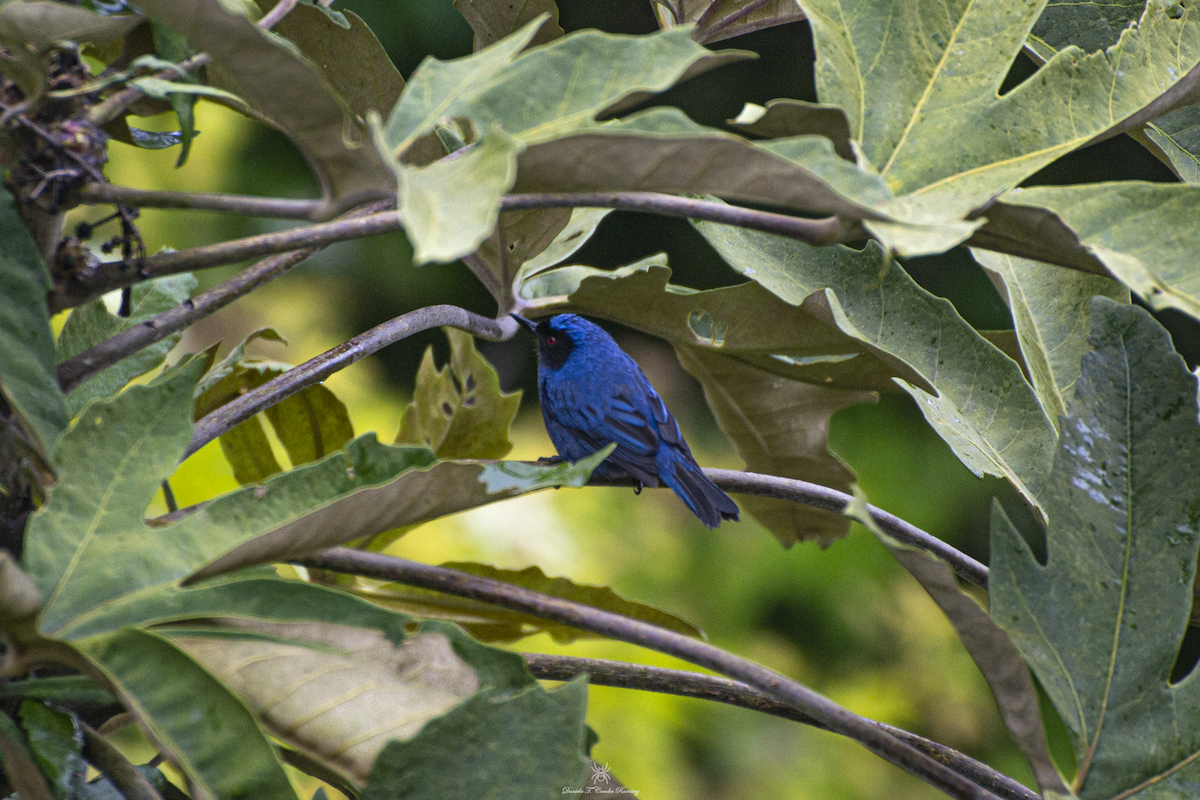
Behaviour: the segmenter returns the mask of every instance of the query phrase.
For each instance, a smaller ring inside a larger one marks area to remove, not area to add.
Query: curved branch
[[[126,800],[164,800],[159,793],[142,773],[102,735],[85,723],[80,721],[83,737],[83,756],[98,770],[108,778]]]
[[[779,702],[807,714],[833,732],[850,737],[881,757],[956,798],[997,798],[994,793],[972,783],[924,752],[796,682],[755,663],[733,655],[707,643],[638,620],[584,606],[494,580],[378,554],[337,547],[296,562],[308,567],[355,574],[427,588],[530,614],[666,653],[748,683]]]
[[[178,191],[146,190],[103,183],[88,183],[80,189],[80,198],[84,204],[104,204],[113,203],[131,207],[214,211],[247,216],[284,219],[315,220],[326,204],[319,200],[307,200],[210,193],[198,193]]]
[[[88,113],[88,120],[98,127],[103,127],[120,116],[132,105],[143,97],[145,93],[134,87],[127,87],[92,107]],[[165,80],[177,79],[181,75],[201,67],[211,62],[211,57],[205,53],[199,53],[180,62],[172,68],[158,72],[154,77]]]
[[[225,307],[246,294],[284,274],[324,248],[314,247],[289,252],[267,258],[239,273],[225,282],[162,313],[106,340],[59,364],[57,368],[57,376],[62,392],[68,392],[101,370]],[[381,204],[372,204],[347,215],[347,217],[361,216],[378,210]]]
[[[537,679],[563,681],[585,673],[592,685],[641,690],[709,700],[765,713],[827,730],[824,725],[801,711],[777,701],[767,694],[743,682],[700,673],[634,664],[610,660],[532,653],[521,653],[531,674]],[[961,776],[994,792],[1006,800],[1039,800],[1039,796],[1027,787],[988,766],[953,749],[893,726],[863,718],[866,721],[936,758]]]
[[[185,458],[206,444],[262,410],[387,346],[416,333],[436,327],[449,326],[468,331],[477,337],[500,342],[516,333],[517,323],[509,317],[494,321],[452,305],[435,305],[416,310],[390,320],[290,370],[207,415],[196,424]]]

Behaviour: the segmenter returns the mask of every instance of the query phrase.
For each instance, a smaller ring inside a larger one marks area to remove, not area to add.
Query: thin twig
[[[705,642],[643,622],[492,580],[449,569],[425,565],[401,559],[339,547],[329,549],[297,562],[308,567],[355,574],[427,588],[519,611],[666,653],[748,683],[776,700],[809,715],[835,733],[850,737],[881,757],[956,798],[996,798],[995,794],[962,778],[939,761],[796,682],[755,663],[733,655]]]
[[[585,673],[592,685],[641,690],[709,700],[765,713],[826,730],[824,725],[802,712],[777,701],[767,694],[743,682],[694,672],[641,665],[610,660],[532,653],[521,653],[530,672],[537,679],[563,681]],[[863,718],[866,721],[936,758],[963,777],[989,789],[1006,800],[1038,800],[1039,796],[1030,789],[987,765],[946,746],[893,726]]]
[[[223,308],[257,288],[279,277],[323,248],[315,247],[289,252],[269,257],[244,270],[223,283],[160,314],[112,337],[59,364],[57,368],[57,376],[62,392],[68,392],[101,370]],[[345,218],[367,215],[381,209],[383,203],[375,203],[348,213]]]
[[[509,316],[496,321],[451,305],[435,305],[416,310],[390,320],[290,370],[207,415],[196,424],[185,458],[206,444],[262,410],[395,342],[419,332],[441,326],[449,326],[468,331],[478,337],[492,341],[500,341],[511,337],[518,327]]]
[[[129,86],[92,107],[88,114],[88,120],[100,128],[113,121],[144,96],[143,92],[135,87]],[[181,74],[185,74],[206,65],[211,59],[207,53],[199,53],[180,62],[170,69],[161,71],[153,77],[164,80],[178,79]]]
[[[126,800],[164,800],[145,776],[131,763],[103,736],[85,723],[80,722],[83,734],[83,756],[111,781],[113,785]]]
[[[80,198],[84,204],[118,203],[131,207],[145,207],[213,211],[248,216],[285,219],[314,220],[321,210],[327,207],[323,201],[208,193],[198,193],[178,191],[146,190],[97,182],[84,185],[80,191]]]
[[[279,0],[274,7],[256,23],[261,28],[265,30],[269,30],[277,24],[289,13],[293,10],[297,3],[297,0]]]

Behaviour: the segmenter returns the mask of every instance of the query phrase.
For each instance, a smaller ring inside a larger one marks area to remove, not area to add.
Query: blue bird
[[[657,487],[661,482],[673,490],[706,527],[715,528],[725,519],[738,520],[739,509],[735,502],[702,473],[681,433],[678,424],[640,368],[602,328],[574,314],[560,314],[538,324],[515,314],[511,315],[538,338],[538,395],[548,434],[561,457],[576,462],[615,441],[616,449],[592,474],[605,479],[633,477],[641,486]]]

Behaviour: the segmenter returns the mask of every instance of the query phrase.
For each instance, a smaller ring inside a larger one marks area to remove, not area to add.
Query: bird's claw
[[[634,490],[636,495],[640,495],[644,487],[643,483],[639,480]]]

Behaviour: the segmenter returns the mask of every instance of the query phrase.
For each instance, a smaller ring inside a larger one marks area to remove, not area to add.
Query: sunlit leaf
[[[1200,776],[1194,754],[1200,750],[1200,709],[1194,680],[1169,681],[1187,624],[1200,535],[1196,498],[1200,495],[1200,475],[1192,456],[1200,446],[1196,381],[1171,346],[1169,334],[1142,309],[1097,297],[1092,307],[1092,352],[1086,354],[1043,499],[1049,518],[1046,564],[1041,564],[998,507],[993,512],[990,587],[991,616],[1009,633],[1065,722],[1079,769],[1073,787],[1081,797],[1186,796]]]
[[[29,447],[47,461],[58,435],[68,425],[69,416],[54,371],[54,341],[50,326],[46,295],[52,284],[45,265],[7,190],[0,187],[0,394],[23,432]]]
[[[998,90],[1043,4],[985,0],[949,8],[871,0],[848,16],[836,0],[800,0],[812,27],[817,55],[816,83],[821,102],[839,105],[847,114],[852,135],[867,163],[883,177],[897,197],[889,212],[894,218],[914,222],[963,217],[1058,158],[1103,133],[1124,130],[1140,123],[1137,114],[1191,71],[1200,60],[1200,30],[1185,17],[1177,19],[1162,4],[1152,3],[1136,28],[1127,31],[1112,50],[1085,55],[1074,47],[1062,50],[1029,79],[1000,97]],[[902,251],[913,251],[907,231],[867,221],[867,228]],[[1064,98],[1070,98],[1069,113],[1063,113]]]
[[[123,317],[110,313],[103,300],[98,299],[71,311],[56,343],[56,361],[61,362],[82,352],[177,305],[187,299],[198,281],[189,273],[137,283],[131,290],[129,316]],[[121,390],[130,380],[159,366],[181,338],[182,333],[174,333],[130,355],[88,379],[70,392],[66,398],[68,412],[73,418],[93,400],[109,397]]]
[[[473,336],[455,328],[442,328],[450,343],[451,361],[439,370],[434,365],[432,346],[427,349],[418,372],[413,400],[404,410],[395,444],[428,447],[440,459],[499,459],[513,448],[507,434],[520,406],[521,391],[503,393],[496,370],[476,351]]]

